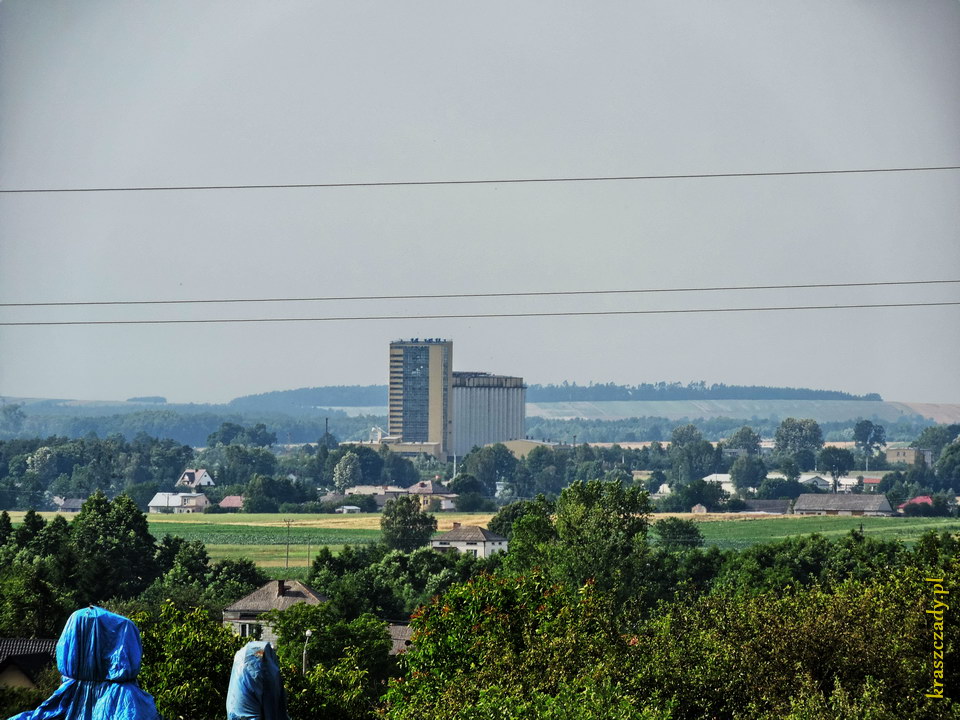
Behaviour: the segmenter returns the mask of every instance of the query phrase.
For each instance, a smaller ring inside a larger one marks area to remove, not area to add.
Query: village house
[[[336,502],[339,503],[344,501],[348,497],[352,495],[368,495],[373,497],[378,509],[382,509],[387,502],[407,493],[407,489],[402,487],[390,485],[359,485],[348,488],[342,493],[328,493],[321,497],[319,501],[330,503]]]
[[[205,469],[196,469],[186,468],[174,486],[179,487],[187,487],[194,490],[198,488],[215,486],[214,480]]]
[[[277,639],[270,626],[258,621],[262,615],[272,610],[282,611],[300,603],[318,605],[326,602],[327,598],[298,580],[273,580],[258,589],[225,608],[222,613],[222,624],[242,637],[259,637],[263,640],[271,642],[275,645]]]
[[[929,495],[920,495],[906,501],[906,502],[899,504],[897,510],[902,514],[906,508],[910,506],[927,506],[931,508],[933,507],[933,498]]]
[[[822,475],[811,473],[802,473],[798,479],[800,484],[816,488],[819,490],[828,491],[832,489],[832,481],[823,477]]]
[[[798,497],[793,506],[793,514],[798,515],[881,516],[891,516],[893,511],[885,496],[881,494],[876,494],[819,493],[815,494],[803,494]]]
[[[703,481],[720,485],[721,489],[731,495],[737,493],[730,475],[726,473],[713,473],[702,478]]]
[[[484,528],[477,526],[462,525],[458,522],[454,522],[452,530],[442,533],[431,540],[431,547],[438,552],[458,552],[484,558],[499,552],[507,552],[509,540]]]
[[[228,495],[221,500],[219,504],[220,507],[225,510],[238,512],[242,511],[244,499],[243,495]]]
[[[446,487],[438,483],[431,481],[421,481],[407,488],[407,494],[419,496],[421,503],[422,510],[429,510],[432,504],[436,503],[439,510],[455,510],[454,501],[458,494],[448,492]]]
[[[932,450],[916,448],[894,447],[888,447],[885,451],[885,455],[887,462],[892,464],[897,463],[912,465],[919,464],[921,461],[928,466],[933,465],[933,455]]]
[[[148,505],[148,512],[153,513],[173,513],[177,514],[202,512],[210,503],[208,498],[202,493],[161,493],[155,495]]]
[[[85,500],[84,498],[65,498],[58,496],[53,496],[53,502],[56,507],[58,512],[65,513],[75,513],[80,511]]]
[[[791,501],[788,499],[749,499],[745,501],[746,508],[744,512],[770,514],[789,514]]]
[[[32,639],[16,638],[8,639],[0,638],[0,687],[36,689],[40,674],[47,668],[55,665],[55,651],[57,639]]]

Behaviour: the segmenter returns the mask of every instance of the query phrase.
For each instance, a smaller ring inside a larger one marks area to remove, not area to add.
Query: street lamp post
[[[302,656],[302,674],[305,675],[307,670],[307,647],[309,639],[312,634],[312,630],[308,628],[305,632],[305,638]]]

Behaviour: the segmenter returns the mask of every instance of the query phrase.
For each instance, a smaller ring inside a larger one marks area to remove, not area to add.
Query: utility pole
[[[286,552],[285,569],[289,569],[289,557],[290,535],[290,528],[293,522],[293,519],[286,518],[282,520],[286,525],[287,529],[286,542]]]

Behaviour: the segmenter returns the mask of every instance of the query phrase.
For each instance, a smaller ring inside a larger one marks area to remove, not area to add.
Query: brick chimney
[[[458,529],[461,527],[461,523],[459,522],[453,522],[452,525],[453,529]]]
[[[282,597],[285,593],[286,587],[283,579],[277,581],[277,597]]]

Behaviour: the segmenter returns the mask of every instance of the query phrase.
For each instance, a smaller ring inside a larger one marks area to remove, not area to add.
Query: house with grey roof
[[[57,511],[63,513],[75,513],[81,510],[86,498],[66,498],[58,496],[54,496],[53,499],[54,504],[57,508]]]
[[[222,615],[222,624],[232,629],[242,637],[258,637],[276,644],[276,637],[270,626],[258,621],[262,615],[272,610],[282,611],[300,603],[306,603],[310,605],[318,605],[327,601],[326,597],[298,580],[275,580],[268,583],[224,609]]]
[[[149,513],[194,513],[201,512],[210,504],[208,498],[202,493],[171,493],[161,492],[155,494],[148,504]]]
[[[799,483],[822,490],[827,491],[832,490],[832,482],[826,479],[821,475],[813,473],[802,473],[798,479]]]
[[[23,688],[37,688],[41,672],[56,664],[55,651],[57,640],[50,639],[0,638],[0,687]]]
[[[819,493],[817,494],[803,494],[798,497],[793,506],[793,514],[798,515],[884,516],[891,516],[893,511],[884,494],[873,494]]]
[[[206,469],[200,468],[195,469],[191,468],[185,469],[176,483],[176,487],[186,487],[194,490],[204,487],[213,487],[215,482]]]
[[[451,530],[434,537],[431,541],[431,548],[439,552],[456,552],[471,554],[475,557],[488,557],[498,552],[506,552],[508,548],[508,539],[479,526],[462,525],[458,522],[454,522]]]
[[[791,500],[787,499],[750,499],[745,501],[746,508],[744,512],[754,513],[777,514],[785,514],[789,513]]]

